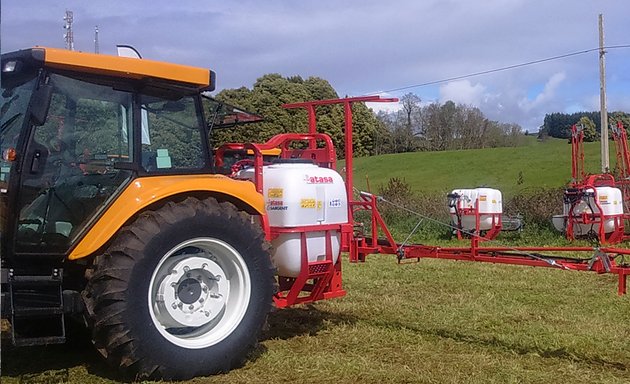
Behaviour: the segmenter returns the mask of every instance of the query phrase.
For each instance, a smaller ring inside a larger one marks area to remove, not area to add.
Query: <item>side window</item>
[[[185,97],[178,100],[165,100],[151,97],[143,96],[142,101],[142,167],[149,172],[157,172],[173,169],[198,169],[204,167],[205,163],[200,124],[196,110],[195,102],[192,97]]]
[[[18,200],[19,212],[15,242],[16,252],[38,252],[65,253],[98,212],[104,209],[120,189],[130,180],[131,172],[114,166],[118,162],[132,161],[132,143],[129,135],[132,119],[132,95],[111,86],[97,84],[54,74],[49,78],[54,90],[48,115],[45,124],[34,128],[34,134],[26,150],[34,160],[23,165],[21,193]]]
[[[67,79],[55,79],[59,91],[54,93],[46,123],[35,130],[35,141],[46,147],[52,162],[57,157],[75,165],[78,172],[85,174],[102,174],[114,171],[113,164],[120,161],[131,161],[131,146],[127,127],[131,127],[131,95],[91,84],[81,84],[83,97],[74,97],[77,93],[73,88],[80,86]]]

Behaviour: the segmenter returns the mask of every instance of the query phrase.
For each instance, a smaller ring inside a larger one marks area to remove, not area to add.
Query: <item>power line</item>
[[[393,92],[443,83],[482,75],[499,72],[522,67],[551,61],[584,54],[600,50],[600,48],[598,47],[550,57],[521,63],[498,68],[477,72],[465,75],[458,76],[412,85],[406,86],[370,93],[368,95],[386,92]],[[630,48],[630,44],[625,44],[623,45],[616,45],[604,47],[606,50],[626,48]]]

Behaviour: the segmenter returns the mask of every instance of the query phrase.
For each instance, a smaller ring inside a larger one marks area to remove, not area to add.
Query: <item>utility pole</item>
[[[63,28],[67,31],[64,35],[64,37],[66,44],[66,49],[73,51],[74,51],[74,42],[72,26],[73,20],[73,12],[69,10],[66,10],[65,15],[63,19],[65,22],[65,24]]]
[[[95,26],[94,49],[94,53],[98,54],[99,52],[99,41],[98,36],[99,32],[98,25]]]
[[[604,38],[603,15],[599,13],[599,55],[600,77],[600,115],[601,119],[600,123],[601,129],[601,159],[602,173],[606,173],[610,171],[609,160],[608,125],[608,120],[606,102],[605,68],[605,61]]]

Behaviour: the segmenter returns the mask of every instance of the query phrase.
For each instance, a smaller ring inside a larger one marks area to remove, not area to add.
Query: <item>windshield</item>
[[[0,161],[0,193],[6,193],[13,158],[15,152],[23,122],[30,101],[31,93],[34,88],[36,80],[34,75],[29,77],[22,76],[21,79],[7,79],[3,75],[0,104],[0,148],[2,157]]]

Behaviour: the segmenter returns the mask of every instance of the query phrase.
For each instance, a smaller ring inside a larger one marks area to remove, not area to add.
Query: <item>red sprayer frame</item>
[[[368,254],[396,254],[399,262],[431,258],[557,268],[565,270],[592,271],[600,274],[609,273],[618,275],[618,295],[627,294],[627,277],[630,273],[630,264],[619,264],[614,260],[617,256],[630,258],[630,250],[624,248],[600,247],[493,247],[480,245],[483,240],[490,240],[477,235],[471,236],[469,247],[441,247],[411,244],[397,244],[377,208],[377,202],[382,198],[367,192],[360,192],[357,200],[354,193],[353,176],[353,159],[352,104],[356,102],[394,102],[398,99],[385,99],[378,96],[359,97],[314,101],[283,105],[287,109],[304,108],[308,112],[309,132],[304,134],[279,134],[264,144],[246,144],[246,148],[251,148],[255,154],[255,182],[259,192],[263,193],[262,149],[282,148],[281,157],[309,157],[322,166],[334,169],[336,156],[330,137],[317,131],[316,106],[339,104],[344,105],[345,127],[344,137],[345,151],[344,156],[345,184],[348,201],[349,223],[324,226],[320,225],[288,228],[271,227],[263,217],[263,224],[269,240],[285,232],[300,233],[302,267],[299,276],[295,278],[279,277],[280,292],[274,296],[276,306],[282,307],[342,296],[346,293],[342,288],[340,258],[334,265],[330,243],[330,231],[341,232],[341,251],[348,252],[351,262],[364,262]],[[306,234],[311,231],[326,231],[326,243],[327,255],[324,261],[309,264],[306,245]],[[354,215],[359,211],[369,211],[371,224],[369,234],[364,234],[359,229],[363,224],[355,222]],[[297,156],[289,144],[295,140],[309,142],[307,148],[298,150]],[[578,174],[580,165],[574,162],[574,175]],[[540,252],[550,252],[554,255],[545,255]],[[569,254],[569,256],[557,256],[557,254]],[[580,253],[583,257],[572,257]],[[325,144],[317,146],[316,141]]]
[[[586,174],[584,167],[584,127],[580,124],[575,124],[571,127],[572,163],[572,179],[564,195],[565,199],[565,205],[568,205],[568,215],[566,219],[566,236],[570,241],[576,238],[574,229],[576,225],[590,226],[599,230],[593,231],[601,244],[615,244],[630,239],[625,230],[625,225],[630,219],[630,151],[628,150],[627,135],[622,123],[618,122],[616,126],[611,126],[612,136],[615,143],[617,179],[611,173],[595,174]],[[596,187],[611,187],[618,188],[622,193],[622,201],[625,214],[605,214],[598,200]],[[583,201],[583,197],[589,200],[595,209],[590,212],[584,212],[574,215],[574,208]],[[613,230],[607,233],[604,228],[604,222],[613,222]]]
[[[621,189],[623,195],[625,216],[625,220],[630,220],[630,153],[626,131],[621,121],[618,121],[616,125],[611,125],[611,131],[616,150],[616,169],[617,171],[616,186]]]

